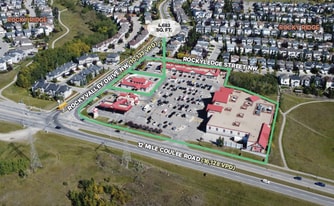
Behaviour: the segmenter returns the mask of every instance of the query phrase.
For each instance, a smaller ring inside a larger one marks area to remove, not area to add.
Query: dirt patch
[[[40,129],[34,128],[26,128],[26,129],[15,131],[7,133],[0,133],[0,141],[13,142],[18,142],[27,141],[31,135],[34,135]]]

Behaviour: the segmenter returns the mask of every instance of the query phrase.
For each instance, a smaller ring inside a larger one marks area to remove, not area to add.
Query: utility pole
[[[126,169],[128,169],[128,164],[131,160],[131,153],[129,151],[125,150],[123,150],[122,161],[122,165],[125,166]],[[127,140],[125,140],[124,141],[127,145]]]
[[[31,165],[30,165],[33,172],[35,172],[37,168],[42,168],[42,165],[40,160],[38,156],[38,154],[35,148],[33,134],[32,136],[31,131],[29,131],[29,142],[30,146],[31,160]]]

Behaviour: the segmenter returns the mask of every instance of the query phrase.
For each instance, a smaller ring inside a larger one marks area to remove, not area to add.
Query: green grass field
[[[288,116],[283,138],[283,145],[288,166],[292,169],[298,170],[316,175],[330,178],[334,178],[334,140],[333,136],[334,132],[334,118],[333,114],[334,110],[334,103],[314,103],[312,104],[304,105],[291,112]]]
[[[19,124],[11,123],[3,121],[0,121],[0,133],[7,133],[18,130],[23,129],[23,126]]]
[[[280,107],[283,112],[285,112],[289,109],[296,105],[301,103],[310,101],[314,101],[314,99],[310,98],[303,97],[297,96],[294,94],[282,94],[281,98],[281,103]]]
[[[271,165],[272,164],[280,166],[283,166],[283,162],[280,155],[279,146],[279,135],[282,123],[282,116],[279,112],[276,121],[276,123],[274,132],[271,146],[271,150],[268,161]]]
[[[89,35],[94,33],[89,29],[89,25],[85,23],[95,19],[96,17],[95,11],[89,11],[85,14],[81,14],[83,7],[79,5],[75,5],[75,13],[71,10],[64,11],[62,12],[60,17],[63,24],[67,26],[70,30],[68,34],[59,40],[55,43],[55,49],[56,47],[60,47],[63,45],[67,42],[71,41],[75,36],[80,35]],[[62,27],[62,31],[54,34],[53,33],[49,41],[49,45],[51,45],[53,41],[66,32],[66,29],[60,25]],[[59,12],[60,11],[67,8],[61,5],[59,0],[55,0],[53,6],[59,8]]]
[[[301,205],[305,206],[313,204],[235,182],[211,175],[204,177],[202,173],[171,164],[132,154],[132,160],[129,164],[129,170],[122,166],[121,151],[114,150],[103,146],[84,142],[49,133],[40,132],[36,136],[35,146],[43,166],[34,173],[29,173],[27,177],[22,179],[16,174],[0,176],[0,194],[2,205],[51,205],[72,205],[65,195],[70,190],[76,189],[78,180],[94,178],[98,182],[110,177],[110,183],[120,185],[132,196],[127,205],[257,205],[292,205],[296,206]],[[0,142],[0,158],[12,158],[16,156],[26,158],[30,157],[29,145],[21,143],[8,143]]]
[[[22,102],[27,105],[32,106],[43,109],[49,110],[56,107],[57,106],[57,102],[55,101],[51,101],[34,98],[31,96],[27,89],[22,88],[14,85],[11,85],[3,91],[2,95],[16,102]]]
[[[4,73],[0,73],[0,88],[2,88],[9,84],[14,78],[17,75],[18,71],[19,70],[12,70],[12,71]]]

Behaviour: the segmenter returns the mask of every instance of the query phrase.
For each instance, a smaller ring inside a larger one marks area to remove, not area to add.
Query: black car
[[[302,177],[298,176],[295,176],[294,179],[297,180],[302,180]]]
[[[115,130],[115,132],[119,133],[121,131],[119,130]]]
[[[60,126],[56,126],[55,129],[61,129],[61,127]]]
[[[316,182],[313,184],[323,187],[325,187],[325,183],[321,182]]]

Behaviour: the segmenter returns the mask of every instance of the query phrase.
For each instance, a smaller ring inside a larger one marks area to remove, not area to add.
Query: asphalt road
[[[107,139],[84,133],[76,130],[80,127],[84,129],[101,131],[105,127],[90,124],[76,119],[77,117],[68,118],[74,114],[74,112],[60,113],[56,111],[48,113],[34,112],[28,111],[23,104],[16,106],[12,103],[0,102],[0,110],[2,114],[0,118],[4,120],[23,124],[27,126],[43,129],[52,132],[99,144],[103,143],[111,147],[129,151],[129,152],[151,157],[160,160],[201,171],[244,183],[269,190],[323,205],[330,205],[334,199],[313,193],[291,187],[276,183],[274,178],[285,180],[288,182],[294,181],[291,175],[281,172],[263,168],[263,167],[230,159],[216,155],[192,150],[184,146],[173,143],[149,139],[122,132],[117,133],[110,129],[110,134],[113,136],[121,135],[122,138],[138,142],[138,140],[156,145],[181,151],[189,154],[193,154],[210,159],[214,159],[233,164],[239,169],[246,169],[255,173],[260,174],[274,182],[268,185],[260,182],[260,178],[242,174],[237,172],[209,166],[196,162],[181,158],[139,148],[133,145]],[[334,189],[332,185],[326,185],[325,189],[314,185],[314,181],[303,178],[303,181],[297,181],[296,184],[326,192],[333,193]],[[56,125],[62,126],[62,129],[55,129]]]

